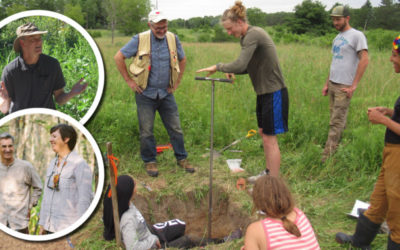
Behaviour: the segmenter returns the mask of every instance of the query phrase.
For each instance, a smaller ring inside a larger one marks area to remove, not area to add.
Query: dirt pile
[[[191,191],[177,197],[176,195],[160,196],[153,192],[147,196],[142,196],[138,195],[135,199],[134,203],[141,212],[149,224],[167,221],[176,218],[186,222],[186,229],[185,234],[193,235],[199,237],[204,238],[208,236],[207,230],[208,226],[208,193],[199,194],[194,191]],[[240,227],[244,233],[248,225],[251,221],[250,216],[246,214],[229,200],[229,194],[219,187],[213,187],[212,228],[212,238],[223,238]]]

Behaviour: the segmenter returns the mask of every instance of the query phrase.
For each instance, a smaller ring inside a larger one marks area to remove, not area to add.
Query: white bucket
[[[244,171],[244,169],[240,167],[242,160],[243,159],[227,159],[226,161],[231,171],[236,172],[240,172]]]

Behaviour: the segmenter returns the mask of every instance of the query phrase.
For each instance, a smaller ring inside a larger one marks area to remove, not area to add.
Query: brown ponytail
[[[225,10],[221,18],[221,22],[223,22],[227,20],[229,20],[233,22],[237,22],[238,20],[242,20],[243,22],[247,22],[246,11],[246,10],[245,6],[243,6],[241,1],[236,1],[234,6],[233,6],[229,9]]]
[[[296,236],[296,237],[300,237],[301,235],[301,234],[297,226],[292,222],[285,217],[287,216],[283,216],[282,219],[283,226],[287,232],[288,232]]]
[[[302,236],[297,226],[292,222],[285,217],[293,211],[295,205],[291,194],[289,190],[282,179],[274,177],[268,175],[264,175],[257,180],[254,186],[253,191],[253,201],[255,209],[263,211],[268,217],[281,219],[285,230],[297,237]]]

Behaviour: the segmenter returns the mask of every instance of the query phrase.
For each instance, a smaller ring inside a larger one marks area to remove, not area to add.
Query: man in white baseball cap
[[[154,10],[150,12],[148,16],[148,21],[153,23],[157,23],[163,20],[167,20],[167,17],[166,16],[162,11],[158,10]]]
[[[148,22],[149,30],[136,35],[121,49],[117,52],[114,58],[118,69],[128,85],[135,93],[140,134],[141,156],[148,174],[153,177],[158,177],[158,172],[156,158],[156,143],[153,132],[154,122],[156,112],[157,110],[170,137],[170,141],[174,150],[178,165],[183,168],[186,172],[191,173],[196,171],[189,163],[187,159],[187,153],[184,146],[183,132],[180,125],[178,109],[173,93],[178,87],[181,81],[185,67],[186,59],[181,43],[176,35],[168,31],[168,21],[166,16],[161,10],[152,10],[148,16]],[[133,61],[129,68],[129,72],[124,60],[133,57]]]
[[[82,85],[83,78],[76,83],[68,93],[64,92],[65,82],[60,65],[58,60],[42,53],[42,35],[47,33],[47,31],[41,31],[32,23],[27,23],[18,27],[16,31],[17,36],[13,45],[15,52],[20,53],[20,55],[8,64],[4,69],[1,76],[0,101],[0,111],[5,114],[28,108],[44,108],[55,109],[54,99],[58,104],[63,105],[75,96],[83,92],[87,88],[87,83]]]

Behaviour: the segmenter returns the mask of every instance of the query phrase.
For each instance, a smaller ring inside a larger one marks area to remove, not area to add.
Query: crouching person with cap
[[[21,54],[8,64],[4,69],[1,77],[0,100],[0,111],[5,114],[28,108],[44,108],[55,109],[55,104],[53,98],[60,105],[67,103],[70,99],[84,91],[88,83],[81,85],[83,78],[76,83],[68,93],[64,92],[65,82],[64,77],[59,62],[54,58],[42,53],[42,35],[47,33],[47,31],[41,31],[32,23],[28,23],[18,27],[16,31],[17,37],[14,42],[14,51]]]
[[[161,11],[155,10],[150,13],[148,18],[150,30],[144,32],[136,35],[121,49],[116,54],[114,58],[118,69],[128,85],[135,93],[137,112],[139,122],[140,138],[141,156],[146,168],[147,174],[153,177],[158,177],[158,172],[156,160],[156,143],[153,132],[154,122],[156,112],[157,110],[169,135],[178,165],[186,170],[186,172],[192,173],[196,170],[189,163],[187,159],[187,153],[184,146],[184,139],[181,127],[177,105],[173,94],[180,84],[186,64],[186,58],[180,42],[176,35],[168,31],[168,22],[166,17]],[[133,56],[133,61],[129,68],[129,72],[124,60]]]

